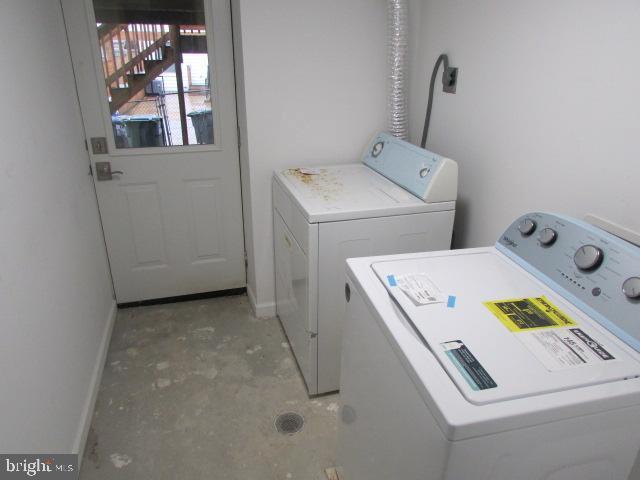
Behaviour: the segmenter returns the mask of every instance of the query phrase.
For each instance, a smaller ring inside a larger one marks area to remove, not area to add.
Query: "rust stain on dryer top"
[[[283,171],[284,174],[300,182],[306,187],[305,189],[316,195],[321,197],[326,201],[334,200],[335,195],[340,193],[343,189],[343,185],[338,176],[334,174],[329,173],[329,170],[325,168],[319,169],[319,173],[307,173],[300,168],[294,168]]]

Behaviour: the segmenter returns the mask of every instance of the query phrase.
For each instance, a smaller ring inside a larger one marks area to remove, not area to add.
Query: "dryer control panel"
[[[457,196],[457,163],[452,160],[426,150],[386,133],[379,133],[369,144],[365,149],[362,160],[366,165],[424,201],[429,202],[455,201]]]
[[[560,215],[536,212],[521,216],[508,228],[497,242],[496,248],[590,315],[618,337],[636,350],[640,352],[640,248],[585,222]]]

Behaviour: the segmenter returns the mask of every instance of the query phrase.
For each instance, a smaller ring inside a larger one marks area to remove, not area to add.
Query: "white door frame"
[[[142,159],[152,154],[163,160],[158,165],[166,164],[175,156],[180,162],[180,156],[215,154],[225,151],[234,156],[233,176],[237,184],[237,200],[240,204],[234,206],[235,216],[239,218],[238,228],[242,239],[240,261],[242,268],[242,278],[231,283],[229,288],[242,288],[246,286],[246,276],[239,152],[236,107],[236,96],[230,2],[223,0],[204,0],[209,60],[211,95],[218,102],[213,110],[215,144],[165,147],[116,149],[108,100],[105,94],[102,65],[100,59],[100,50],[94,26],[95,18],[92,0],[61,0],[64,13],[72,58],[83,58],[79,65],[73,60],[74,72],[86,138],[97,137],[106,137],[109,151],[108,155],[95,155],[88,149],[92,168],[96,161],[125,161],[127,157],[138,157]],[[109,241],[108,220],[105,225],[105,213],[100,205],[100,216],[112,273],[114,288],[119,304],[146,299],[132,299],[118,292],[118,279],[114,271],[116,260]],[[101,191],[105,186],[103,182],[98,182],[93,167],[96,192],[100,203]],[[89,38],[90,42],[78,42],[79,38]],[[79,25],[84,25],[84,31],[78,32]],[[179,294],[199,293],[186,291]],[[76,8],[80,2],[84,8]],[[70,21],[75,25],[69,29]],[[211,162],[218,161],[212,157]],[[236,268],[235,277],[239,275]],[[92,59],[89,66],[88,58]]]

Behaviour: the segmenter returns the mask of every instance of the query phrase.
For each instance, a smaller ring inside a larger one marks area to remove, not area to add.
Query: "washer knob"
[[[538,238],[539,242],[543,245],[548,246],[552,245],[557,239],[557,233],[554,229],[550,228],[545,228],[539,232]]]
[[[588,271],[596,269],[602,262],[604,255],[603,251],[600,248],[593,245],[587,244],[579,248],[574,255],[574,262],[579,269]]]
[[[640,299],[640,277],[631,277],[624,281],[622,286],[622,290],[625,296],[631,299]]]
[[[518,229],[523,236],[529,236],[535,231],[536,227],[537,226],[535,221],[529,218],[524,218],[518,225]]]

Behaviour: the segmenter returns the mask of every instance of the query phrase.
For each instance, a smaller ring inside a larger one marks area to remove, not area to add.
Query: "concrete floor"
[[[278,319],[256,319],[252,314],[245,295],[165,305],[126,309],[119,312],[111,342],[80,475],[81,480],[106,479],[261,479],[324,479],[323,470],[333,465],[337,426],[337,394],[309,399]],[[299,412],[305,419],[303,430],[293,435],[279,434],[274,427],[274,416],[287,411]]]

